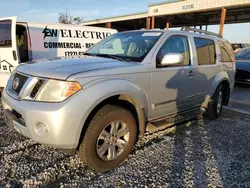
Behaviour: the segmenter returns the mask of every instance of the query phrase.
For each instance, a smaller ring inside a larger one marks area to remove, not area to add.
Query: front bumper
[[[22,124],[16,121],[13,122],[14,129],[24,136],[33,140],[39,143],[65,150],[69,150],[74,149],[78,146],[80,136],[85,117],[83,117],[85,113],[84,109],[79,110],[79,101],[77,101],[77,97],[73,97],[61,103],[46,103],[30,101],[19,101],[12,98],[4,91],[2,97],[3,108],[12,112],[18,113],[20,117],[24,120],[25,124]],[[42,123],[46,127],[40,126]]]
[[[237,83],[250,84],[250,72],[245,70],[239,70],[239,68],[236,72],[235,78],[235,82]]]

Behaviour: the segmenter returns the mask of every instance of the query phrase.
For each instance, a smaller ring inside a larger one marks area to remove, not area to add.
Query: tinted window
[[[205,65],[214,64],[216,63],[215,59],[216,60],[215,46],[214,41],[206,39],[200,38],[194,38],[197,52],[198,64],[201,65]]]
[[[182,53],[184,56],[184,61],[178,66],[186,66],[190,64],[190,55],[189,44],[188,40],[186,36],[180,36],[175,35],[168,38],[161,48],[157,55],[157,64],[159,65],[161,61],[164,56],[165,55],[169,53]]]
[[[235,61],[235,57],[232,46],[228,43],[226,42],[220,42],[221,59],[222,62],[231,62]]]
[[[0,21],[0,47],[10,47],[12,46],[11,37],[11,20],[7,20],[5,21]]]
[[[216,57],[215,44],[213,40],[207,40],[209,49],[209,53],[210,61],[211,64],[215,64],[216,62]]]

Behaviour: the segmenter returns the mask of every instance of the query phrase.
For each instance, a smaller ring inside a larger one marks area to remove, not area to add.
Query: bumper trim
[[[247,80],[235,80],[235,83],[248,84],[250,84],[250,79],[249,81]]]

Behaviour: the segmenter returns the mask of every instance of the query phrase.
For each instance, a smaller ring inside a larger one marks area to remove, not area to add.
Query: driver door
[[[179,112],[188,110],[196,105],[196,101],[195,96],[196,91],[195,86],[193,81],[195,77],[195,70],[193,66],[192,54],[190,49],[192,49],[188,36],[182,35],[175,35],[175,34],[168,37],[157,54],[156,59],[156,70],[152,74],[152,105],[151,118],[154,119],[163,117],[169,115],[175,114]],[[169,53],[182,53],[184,57],[183,62],[179,64],[171,66],[160,66],[160,63],[164,55]]]
[[[0,88],[6,86],[8,78],[9,78],[10,74],[14,68],[15,67],[17,66],[19,61],[18,60],[17,48],[16,35],[16,17],[9,17],[5,18],[1,18],[0,21]]]

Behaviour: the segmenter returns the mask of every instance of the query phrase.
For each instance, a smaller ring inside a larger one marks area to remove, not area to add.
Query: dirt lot
[[[164,135],[160,134],[148,135],[143,144],[136,146],[133,152],[125,162],[118,168],[112,171],[101,174],[95,173],[80,162],[78,156],[67,156],[55,149],[37,144],[22,137],[15,132],[11,132],[5,125],[0,117],[0,187],[32,187],[36,186],[43,187],[136,187],[236,187],[250,187],[250,116],[237,113],[227,110],[222,117],[215,121],[206,120],[192,123],[190,127],[182,126],[178,127],[175,133]]]

